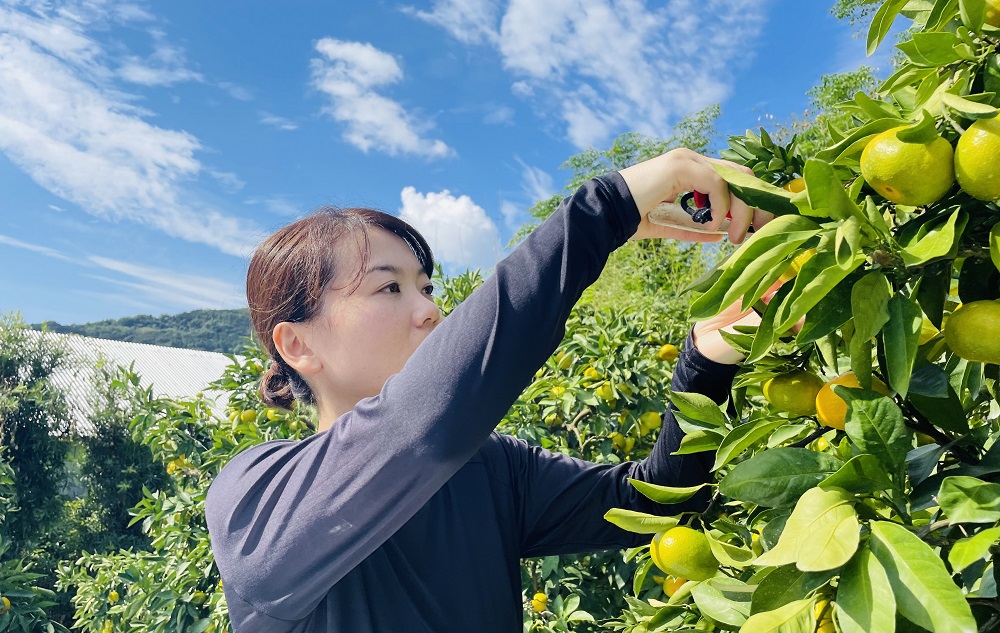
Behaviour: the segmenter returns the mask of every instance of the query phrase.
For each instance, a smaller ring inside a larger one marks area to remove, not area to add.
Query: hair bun
[[[260,393],[266,405],[291,410],[296,398],[293,393],[289,378],[281,364],[273,360],[261,378]]]

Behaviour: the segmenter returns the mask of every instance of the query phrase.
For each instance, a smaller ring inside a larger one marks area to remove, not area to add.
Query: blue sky
[[[719,129],[724,136],[757,127],[764,116],[784,121],[807,108],[806,92],[825,73],[846,71],[866,62],[862,39],[828,13],[829,2],[809,0],[466,0],[347,2],[230,0],[153,2],[96,0],[0,0],[0,304],[0,312],[19,311],[27,322],[77,323],[140,314],[171,314],[199,308],[243,308],[245,267],[254,246],[279,226],[324,204],[373,206],[403,216],[425,234],[447,271],[492,266],[534,202],[561,190],[567,175],[558,168],[566,158],[589,146],[604,148],[624,130],[665,136],[683,115],[714,103],[723,105]],[[886,72],[885,56],[867,62]]]

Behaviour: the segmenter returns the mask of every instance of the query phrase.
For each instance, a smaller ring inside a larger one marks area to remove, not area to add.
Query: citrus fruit
[[[560,421],[559,416],[555,413],[549,413],[544,419],[545,424],[549,426],[554,426],[558,425]]]
[[[666,578],[662,584],[664,594],[669,597],[673,596],[679,588],[688,581],[684,578],[671,576]]]
[[[669,343],[662,345],[657,354],[658,358],[667,361],[675,361],[679,356],[679,348],[675,345]]]
[[[595,394],[600,397],[606,401],[610,401],[614,399],[614,393],[610,383],[606,382],[601,385],[595,390]]]
[[[992,201],[1000,199],[1000,118],[976,120],[960,137],[955,150],[954,171],[961,189],[974,198],[985,201]]]
[[[806,187],[804,178],[799,177],[790,181],[783,186],[784,189],[790,192],[794,193],[798,193],[805,190]]]
[[[860,161],[861,172],[866,182],[887,199],[898,204],[917,206],[931,204],[944,196],[954,183],[953,150],[949,142],[939,136],[929,143],[907,143],[898,139],[897,132],[906,128],[897,127],[878,134],[869,142],[863,151]]]
[[[257,417],[256,411],[251,409],[242,411],[240,415],[240,420],[246,423],[249,423],[255,421]]]
[[[660,413],[655,411],[649,411],[639,415],[639,422],[640,428],[643,433],[647,433],[662,426],[662,417]]]
[[[108,599],[109,603],[113,603],[111,604],[117,603],[120,597],[117,591],[113,590],[109,592]]]
[[[551,395],[553,399],[561,399],[564,394],[565,394],[566,388],[562,386],[554,386],[551,391]]]
[[[986,4],[985,23],[995,27],[1000,27],[1000,0],[987,0]]]
[[[844,429],[847,412],[847,403],[833,391],[833,387],[838,385],[851,388],[862,388],[853,371],[849,371],[829,381],[820,390],[815,399],[817,419],[823,424],[840,430]],[[872,390],[888,396],[889,392],[888,388],[881,380],[872,376]]]
[[[546,594],[539,592],[532,597],[531,604],[533,610],[540,613],[546,609],[548,600]]]
[[[11,607],[11,603],[9,599],[5,596],[0,597],[0,615],[7,613]]]
[[[596,381],[602,379],[603,377],[599,371],[592,366],[588,366],[584,372],[584,377],[590,380]]]
[[[282,415],[281,410],[277,408],[270,407],[266,409],[266,416],[268,420],[272,421],[276,421],[281,419]]]
[[[704,533],[685,526],[677,526],[653,536],[651,544],[651,552],[654,562],[660,569],[668,574],[692,580],[705,580],[714,576],[719,566],[719,562],[712,553],[708,539]]]
[[[813,415],[816,411],[816,397],[824,384],[824,380],[815,374],[802,370],[793,370],[770,379],[763,386],[764,397],[771,405],[780,410],[796,416]]]
[[[796,256],[791,262],[784,272],[780,275],[779,279],[782,283],[786,283],[795,278],[805,263],[814,256],[816,252],[816,248],[810,248]]]
[[[982,300],[963,304],[951,315],[943,326],[945,339],[948,346],[955,354],[967,360],[985,363],[1000,364],[1000,305],[1000,301]]]

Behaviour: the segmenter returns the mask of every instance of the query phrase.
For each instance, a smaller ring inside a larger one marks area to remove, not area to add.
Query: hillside
[[[74,333],[92,337],[226,353],[241,353],[251,330],[248,309],[198,310],[172,315],[164,315],[157,317],[142,315],[81,324],[63,325],[56,322],[45,322],[44,327],[50,331],[62,333]],[[43,324],[31,324],[32,329],[42,329]]]

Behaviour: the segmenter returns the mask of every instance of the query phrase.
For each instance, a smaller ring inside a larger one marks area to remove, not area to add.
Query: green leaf
[[[711,288],[693,302],[691,308],[691,318],[702,319],[713,316],[736,301],[741,300],[750,305],[756,302],[767,288],[759,288],[750,296],[746,296],[750,288],[759,285],[760,280],[771,274],[775,280],[783,272],[789,256],[801,245],[819,232],[819,226],[810,219],[799,216],[790,215],[774,219],[754,234],[730,257],[723,272]]]
[[[675,527],[679,521],[676,517],[652,515],[635,511],[617,508],[612,508],[603,516],[606,520],[623,529],[630,532],[644,534],[654,534]]]
[[[749,602],[737,602],[729,598],[709,581],[700,583],[691,588],[691,594],[700,611],[712,619],[737,628],[746,621],[749,614]]]
[[[914,364],[922,325],[923,313],[919,305],[908,297],[898,294],[890,299],[888,306],[889,320],[885,325],[882,333],[885,351],[887,376],[890,387],[905,398],[908,392],[910,379]]]
[[[842,283],[838,284],[807,313],[804,324],[795,337],[796,344],[801,347],[818,340],[832,333],[851,318],[851,286],[850,279],[845,279]],[[771,302],[779,301],[777,294]]]
[[[761,315],[761,320],[754,335],[753,342],[745,363],[750,364],[755,363],[765,356],[771,349],[775,343],[774,319],[781,302],[792,289],[792,284],[783,284],[772,297]]]
[[[744,462],[737,464],[719,483],[719,492],[730,498],[770,507],[778,507],[794,503],[804,492],[817,485],[830,474],[837,471],[844,463],[831,455],[800,448],[783,447],[765,451]]]
[[[855,337],[863,339],[870,339],[878,333],[889,319],[888,304],[891,297],[891,287],[883,272],[879,271],[874,271],[864,276],[853,285],[851,296],[851,304],[855,327]]]
[[[989,236],[990,256],[995,267],[1000,271],[1000,222],[996,222],[991,229]]]
[[[873,54],[885,36],[891,28],[893,22],[898,14],[909,0],[889,0],[882,5],[876,13],[868,32],[866,49],[868,55]]]
[[[716,450],[723,438],[721,434],[715,432],[700,430],[686,432],[681,441],[680,447],[671,454],[676,455],[683,455]]]
[[[837,220],[844,220],[853,216],[865,219],[859,207],[848,195],[843,183],[830,163],[816,158],[811,158],[806,161],[804,169],[804,176],[806,183],[806,192],[809,207],[815,211],[814,215],[826,216]]]
[[[731,544],[717,538],[708,530],[704,530],[712,551],[721,564],[734,567],[741,568],[750,565],[756,555],[751,550]]]
[[[977,625],[963,592],[952,580],[941,559],[933,549],[903,526],[885,521],[874,521],[870,524],[872,536],[870,542],[871,550],[886,572],[897,603],[897,610],[907,619],[929,631],[946,633],[977,633]]]
[[[731,193],[749,205],[779,216],[793,214],[797,214],[797,209],[790,199],[795,195],[786,190],[766,182],[741,170],[722,164],[714,163],[713,166],[719,175],[728,183]]]
[[[892,473],[896,472],[904,463],[906,455],[912,444],[912,432],[905,425],[902,412],[891,399],[873,391],[843,387],[838,385],[834,387],[834,392],[847,402],[848,410],[845,425],[845,430],[853,443],[860,451],[872,454]]]
[[[968,215],[958,207],[947,219],[941,221],[933,221],[923,224],[917,233],[903,247],[901,253],[904,263],[908,266],[915,266],[949,254],[957,243],[968,221]]]
[[[771,434],[774,430],[787,423],[786,419],[769,420],[764,419],[746,423],[735,428],[725,438],[717,451],[715,463],[712,468],[713,471],[717,470],[739,456],[746,450]]]
[[[938,495],[938,504],[952,523],[992,523],[1000,520],[1000,484],[988,483],[976,478],[967,476],[950,476],[943,480]]]
[[[653,501],[658,503],[667,505],[681,503],[693,497],[700,489],[709,484],[705,483],[699,485],[688,487],[671,487],[649,483],[640,480],[629,478],[628,481],[643,495]]]
[[[979,33],[984,23],[986,11],[986,3],[982,0],[959,0],[960,14],[962,22],[967,28],[976,33]]]
[[[934,117],[929,114],[926,110],[922,110],[920,118],[917,122],[900,130],[896,133],[896,137],[901,141],[905,143],[918,144],[928,144],[938,138],[938,134]]]
[[[950,550],[948,559],[953,571],[958,573],[973,563],[987,556],[991,547],[1000,541],[1000,527],[992,527],[984,530],[970,537],[961,539],[955,543]]]
[[[779,333],[787,331],[821,301],[825,296],[854,270],[866,261],[865,254],[857,253],[846,269],[838,265],[834,255],[829,252],[819,252],[804,264],[795,279],[792,291],[781,304],[776,318],[775,331]]]
[[[942,103],[965,118],[974,119],[986,119],[996,117],[999,112],[997,108],[990,105],[971,100],[945,91],[941,96]]]
[[[751,613],[756,613],[774,610],[789,602],[805,598],[811,593],[825,584],[837,574],[832,570],[821,572],[804,572],[798,569],[793,564],[774,568],[760,583],[752,596]]]
[[[963,58],[956,49],[962,42],[955,34],[948,32],[935,32],[925,33],[915,33],[910,40],[899,44],[897,48],[907,56],[914,65],[925,67],[938,67],[953,63]]]
[[[774,610],[751,615],[740,629],[740,633],[801,633],[814,630],[815,622],[812,613],[814,599],[809,598],[788,603]]]
[[[907,120],[880,119],[866,124],[851,131],[849,135],[834,145],[817,153],[816,158],[835,164],[839,163],[842,159],[859,156],[871,138],[880,133],[893,128],[910,124]]]
[[[709,424],[715,427],[723,428],[726,424],[726,418],[719,405],[707,396],[698,393],[676,392],[671,392],[668,397],[671,402],[677,409],[680,414],[688,418]]]
[[[854,258],[860,251],[860,242],[861,238],[860,229],[861,222],[857,215],[853,215],[837,226],[835,238],[835,246],[834,250],[836,257],[837,264],[843,268],[848,267],[853,262]]]
[[[755,566],[779,566],[793,563],[802,571],[823,571],[837,568],[847,563],[857,550],[860,538],[860,526],[850,493],[838,488],[812,488],[802,495],[785,525],[776,547],[757,558]]]
[[[869,633],[875,631],[882,633],[895,633],[896,609],[895,599],[886,571],[865,546],[860,549],[843,570],[836,597],[838,619],[842,633]]]
[[[855,494],[864,494],[891,488],[892,483],[878,459],[873,455],[864,453],[853,457],[849,460],[837,471],[822,481],[819,486],[823,488],[832,487],[841,488]]]

